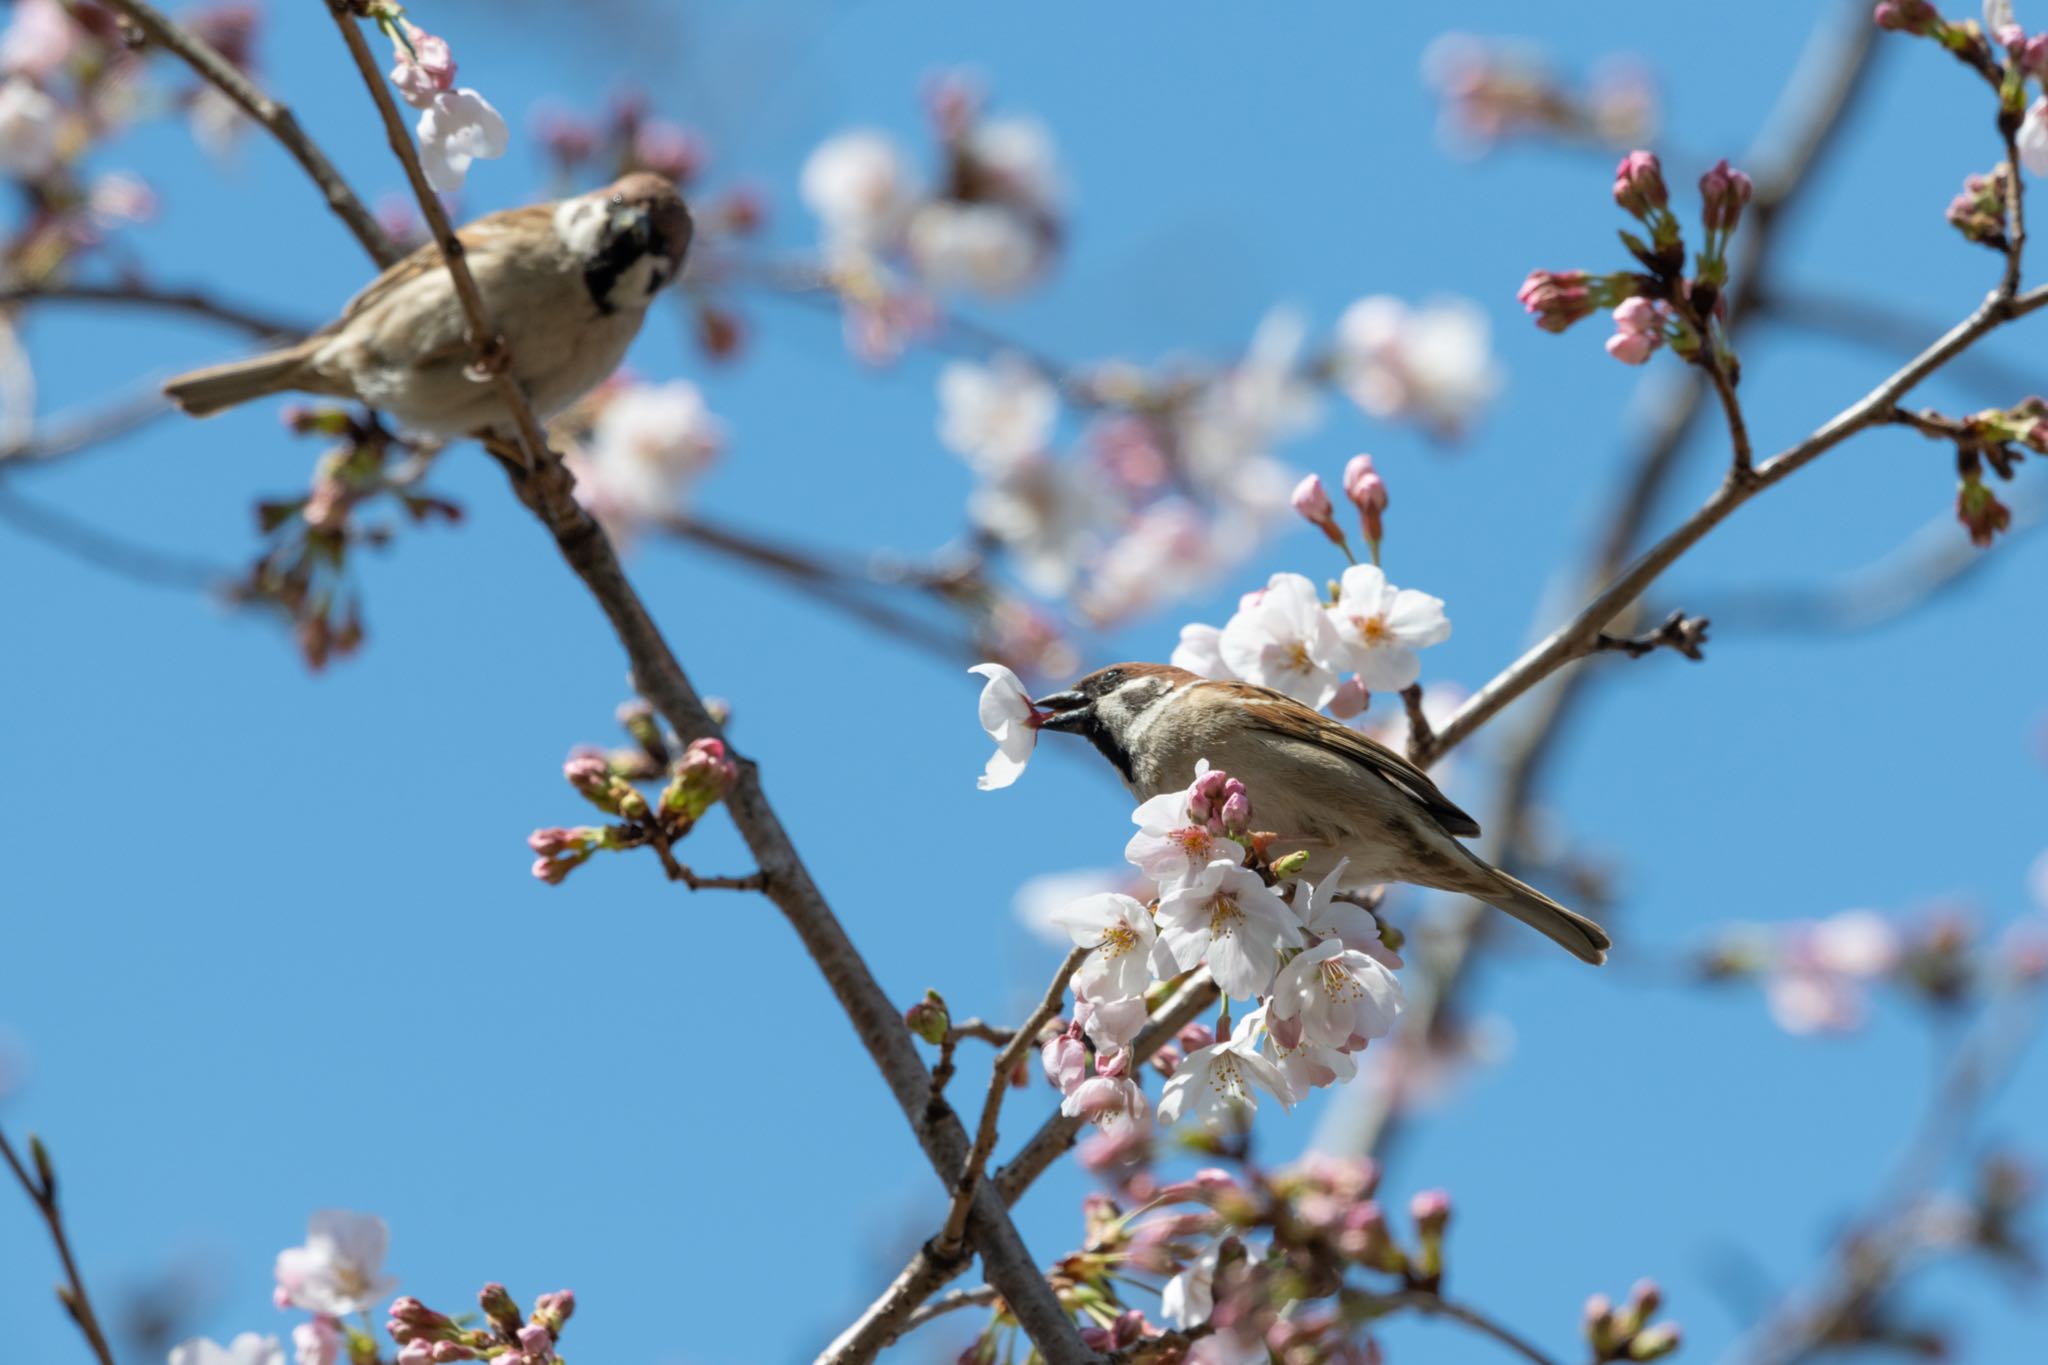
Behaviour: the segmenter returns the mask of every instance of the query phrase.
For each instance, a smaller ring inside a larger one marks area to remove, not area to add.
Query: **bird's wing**
[[[395,292],[431,271],[446,269],[437,243],[429,241],[389,267],[347,302],[339,318],[322,331],[330,332],[385,300]],[[487,250],[508,230],[529,228],[533,219],[551,220],[555,207],[551,202],[498,211],[481,217],[458,230],[456,236],[471,254]]]
[[[1321,748],[1361,767],[1409,794],[1450,834],[1476,837],[1481,831],[1477,820],[1450,801],[1421,768],[1391,749],[1359,731],[1336,722],[1282,693],[1242,681],[1207,684],[1229,690],[1250,704],[1245,708],[1255,729]]]

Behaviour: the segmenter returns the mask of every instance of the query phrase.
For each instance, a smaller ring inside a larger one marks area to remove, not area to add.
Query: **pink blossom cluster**
[[[1276,836],[1253,832],[1253,795],[1239,781],[1202,763],[1191,787],[1150,799],[1137,807],[1125,858],[1157,888],[1150,903],[1116,891],[1084,896],[1052,916],[1076,945],[1091,950],[1073,977],[1074,1013],[1041,1049],[1046,1075],[1063,1093],[1062,1111],[1112,1129],[1143,1124],[1151,1110],[1129,1048],[1148,1018],[1153,987],[1205,966],[1226,998],[1252,1004],[1221,1037],[1198,1029],[1157,1066],[1167,1076],[1156,1110],[1166,1124],[1189,1116],[1207,1128],[1228,1129],[1250,1116],[1262,1092],[1288,1107],[1309,1090],[1356,1074],[1355,1054],[1390,1030],[1404,1003],[1394,969],[1402,965],[1372,913],[1341,894],[1342,864],[1316,886],[1286,877],[1265,855]]]
[[[389,76],[406,102],[421,111],[416,128],[422,168],[430,185],[444,195],[460,190],[475,160],[502,157],[509,143],[508,129],[500,113],[474,88],[455,86],[456,65],[446,41],[403,19],[379,18],[392,39],[396,62]]]
[[[1750,979],[1760,980],[1773,1021],[1793,1035],[1842,1034],[1857,1031],[1867,1019],[1872,988],[1886,986],[1906,997],[1942,1011],[2018,988],[2037,988],[2048,981],[2048,925],[2037,918],[2015,921],[1996,942],[1986,942],[1971,917],[1953,906],[1936,906],[1912,920],[1896,920],[1867,909],[1843,911],[1818,920],[1767,928],[1754,926],[1732,929],[1700,958],[1701,973],[1713,980]]]

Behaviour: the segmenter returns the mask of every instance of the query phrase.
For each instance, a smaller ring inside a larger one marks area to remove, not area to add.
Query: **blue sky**
[[[320,1206],[381,1211],[393,1224],[392,1270],[429,1303],[464,1304],[482,1281],[578,1290],[577,1358],[724,1365],[809,1358],[935,1226],[941,1192],[794,941],[764,902],[671,890],[648,859],[604,860],[555,890],[528,878],[525,832],[578,816],[558,763],[573,742],[608,739],[625,667],[596,613],[485,462],[461,450],[436,478],[470,513],[463,527],[408,533],[362,575],[373,637],[364,656],[312,677],[268,624],[105,574],[0,528],[6,650],[0,825],[11,832],[0,1020],[31,1062],[0,1118],[51,1140],[86,1270],[103,1298],[179,1262],[213,1286],[199,1331],[286,1330],[268,1302],[270,1259]],[[1901,1007],[1847,1041],[1790,1042],[1750,992],[1677,988],[1651,967],[1729,919],[1770,921],[1965,896],[1989,925],[2019,916],[2044,835],[2042,541],[2019,540],[1929,610],[1849,639],[1717,631],[1707,663],[1623,662],[1571,733],[1545,798],[1558,827],[1618,870],[1617,964],[1596,975],[1552,952],[1505,955],[1484,973],[1483,1005],[1513,1029],[1513,1062],[1470,1083],[1401,1149],[1390,1188],[1454,1191],[1453,1286],[1567,1356],[1584,1295],[1655,1274],[1704,1361],[1740,1326],[1723,1289],[1738,1256],[1763,1283],[1793,1283],[1893,1160],[1927,1090],[1935,1036]],[[1468,294],[1490,310],[1510,385],[1467,447],[1448,455],[1340,405],[1285,457],[1328,477],[1369,448],[1393,485],[1402,579],[1444,596],[1457,629],[1426,676],[1476,685],[1519,649],[1551,569],[1577,555],[1628,445],[1634,375],[1604,357],[1591,330],[1555,339],[1526,325],[1512,296],[1526,270],[1611,260],[1610,156],[1521,147],[1473,164],[1443,155],[1417,61],[1439,24],[1423,6],[1132,4],[1067,15],[932,3],[820,4],[418,9],[516,125],[544,94],[588,107],[629,82],[712,138],[715,172],[767,186],[785,245],[809,239],[794,180],[807,149],[849,123],[919,135],[919,80],[963,62],[1054,131],[1075,196],[1071,257],[1045,290],[985,317],[1071,360],[1234,352],[1275,302],[1326,326],[1361,293]],[[1086,754],[1047,752],[1013,790],[972,794],[985,751],[965,673],[872,640],[824,608],[690,551],[646,544],[631,567],[700,687],[722,696],[818,879],[895,998],[938,986],[966,1013],[1021,1015],[1056,961],[1009,914],[1020,879],[1118,858],[1129,804]],[[631,358],[643,374],[698,378],[732,435],[700,492],[705,511],[829,547],[927,552],[957,534],[968,476],[934,439],[933,360],[861,370],[825,314],[762,299],[747,360],[712,372],[661,317]],[[1940,221],[1961,177],[1997,159],[1980,92],[1938,52],[1893,38],[1850,134],[1789,226],[1784,282],[1881,298],[1938,331],[1976,301],[1997,264]],[[276,150],[253,138],[225,174],[162,124],[123,140],[106,163],[149,166],[164,213],[132,241],[154,277],[309,316],[333,309],[364,277],[360,254]],[[1688,158],[1739,153],[1786,78],[1817,6],[1471,3],[1460,26],[1539,39],[1579,66],[1616,49],[1641,53],[1665,89],[1669,146]],[[261,406],[205,425],[167,423],[9,486],[123,535],[228,563],[252,553],[251,500],[302,487],[311,455]],[[1951,501],[1949,460],[1914,435],[1858,439],[1742,513],[1670,575],[1671,602],[1830,578],[1880,556]],[[48,410],[231,353],[232,337],[164,319],[50,311],[27,332]],[[319,7],[282,5],[263,46],[268,78],[366,193],[400,184],[373,118]],[[1760,447],[1778,449],[1870,386],[1895,357],[1775,330],[1747,346],[1745,396]],[[21,1359],[80,1359],[26,1209],[0,1202],[0,1316]],[[1220,620],[1237,591],[1279,568],[1327,571],[1324,546],[1303,529],[1204,601],[1091,644],[1091,663],[1167,654],[1181,619]],[[2043,1324],[1983,1281],[1941,1275],[1915,1298],[1962,1324],[1967,1359],[2011,1359]],[[1075,1243],[1083,1178],[1061,1171],[1021,1206],[1022,1229],[1047,1261]],[[520,201],[543,177],[525,140],[474,177],[472,210]],[[2048,1064],[2034,1056],[1991,1116],[1993,1132],[2037,1137]],[[1396,1359],[1492,1358],[1431,1324],[1390,1329]],[[1720,456],[1702,441],[1659,523],[1711,488]],[[1301,1147],[1322,1100],[1261,1128],[1271,1158]],[[735,839],[714,820],[696,838],[700,868],[743,870]],[[2017,396],[1941,381],[1927,399],[1966,409]],[[2010,366],[2036,363],[2038,320],[1992,348]],[[1017,1131],[1051,1105],[1038,1088],[1011,1102]],[[942,1358],[938,1333],[900,1358]]]

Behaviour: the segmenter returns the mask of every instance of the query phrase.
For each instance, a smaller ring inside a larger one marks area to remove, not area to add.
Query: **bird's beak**
[[[1032,703],[1042,715],[1036,720],[1040,729],[1071,732],[1081,729],[1092,711],[1092,703],[1089,697],[1079,691],[1067,691],[1049,695]]]

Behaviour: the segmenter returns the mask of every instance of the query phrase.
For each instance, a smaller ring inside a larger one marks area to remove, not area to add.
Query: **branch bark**
[[[186,62],[200,77],[224,93],[274,137],[297,162],[325,196],[329,206],[379,266],[389,266],[402,255],[318,146],[304,133],[291,109],[266,95],[216,49],[188,29],[141,0],[106,0],[108,6],[127,18],[150,41]]]
[[[78,1326],[99,1365],[114,1365],[114,1359],[74,1257],[58,1202],[56,1178],[43,1146],[31,1135],[29,1148],[35,1171],[29,1171],[4,1133],[0,1130],[0,1155],[43,1219],[67,1280],[57,1288],[58,1297]]]

